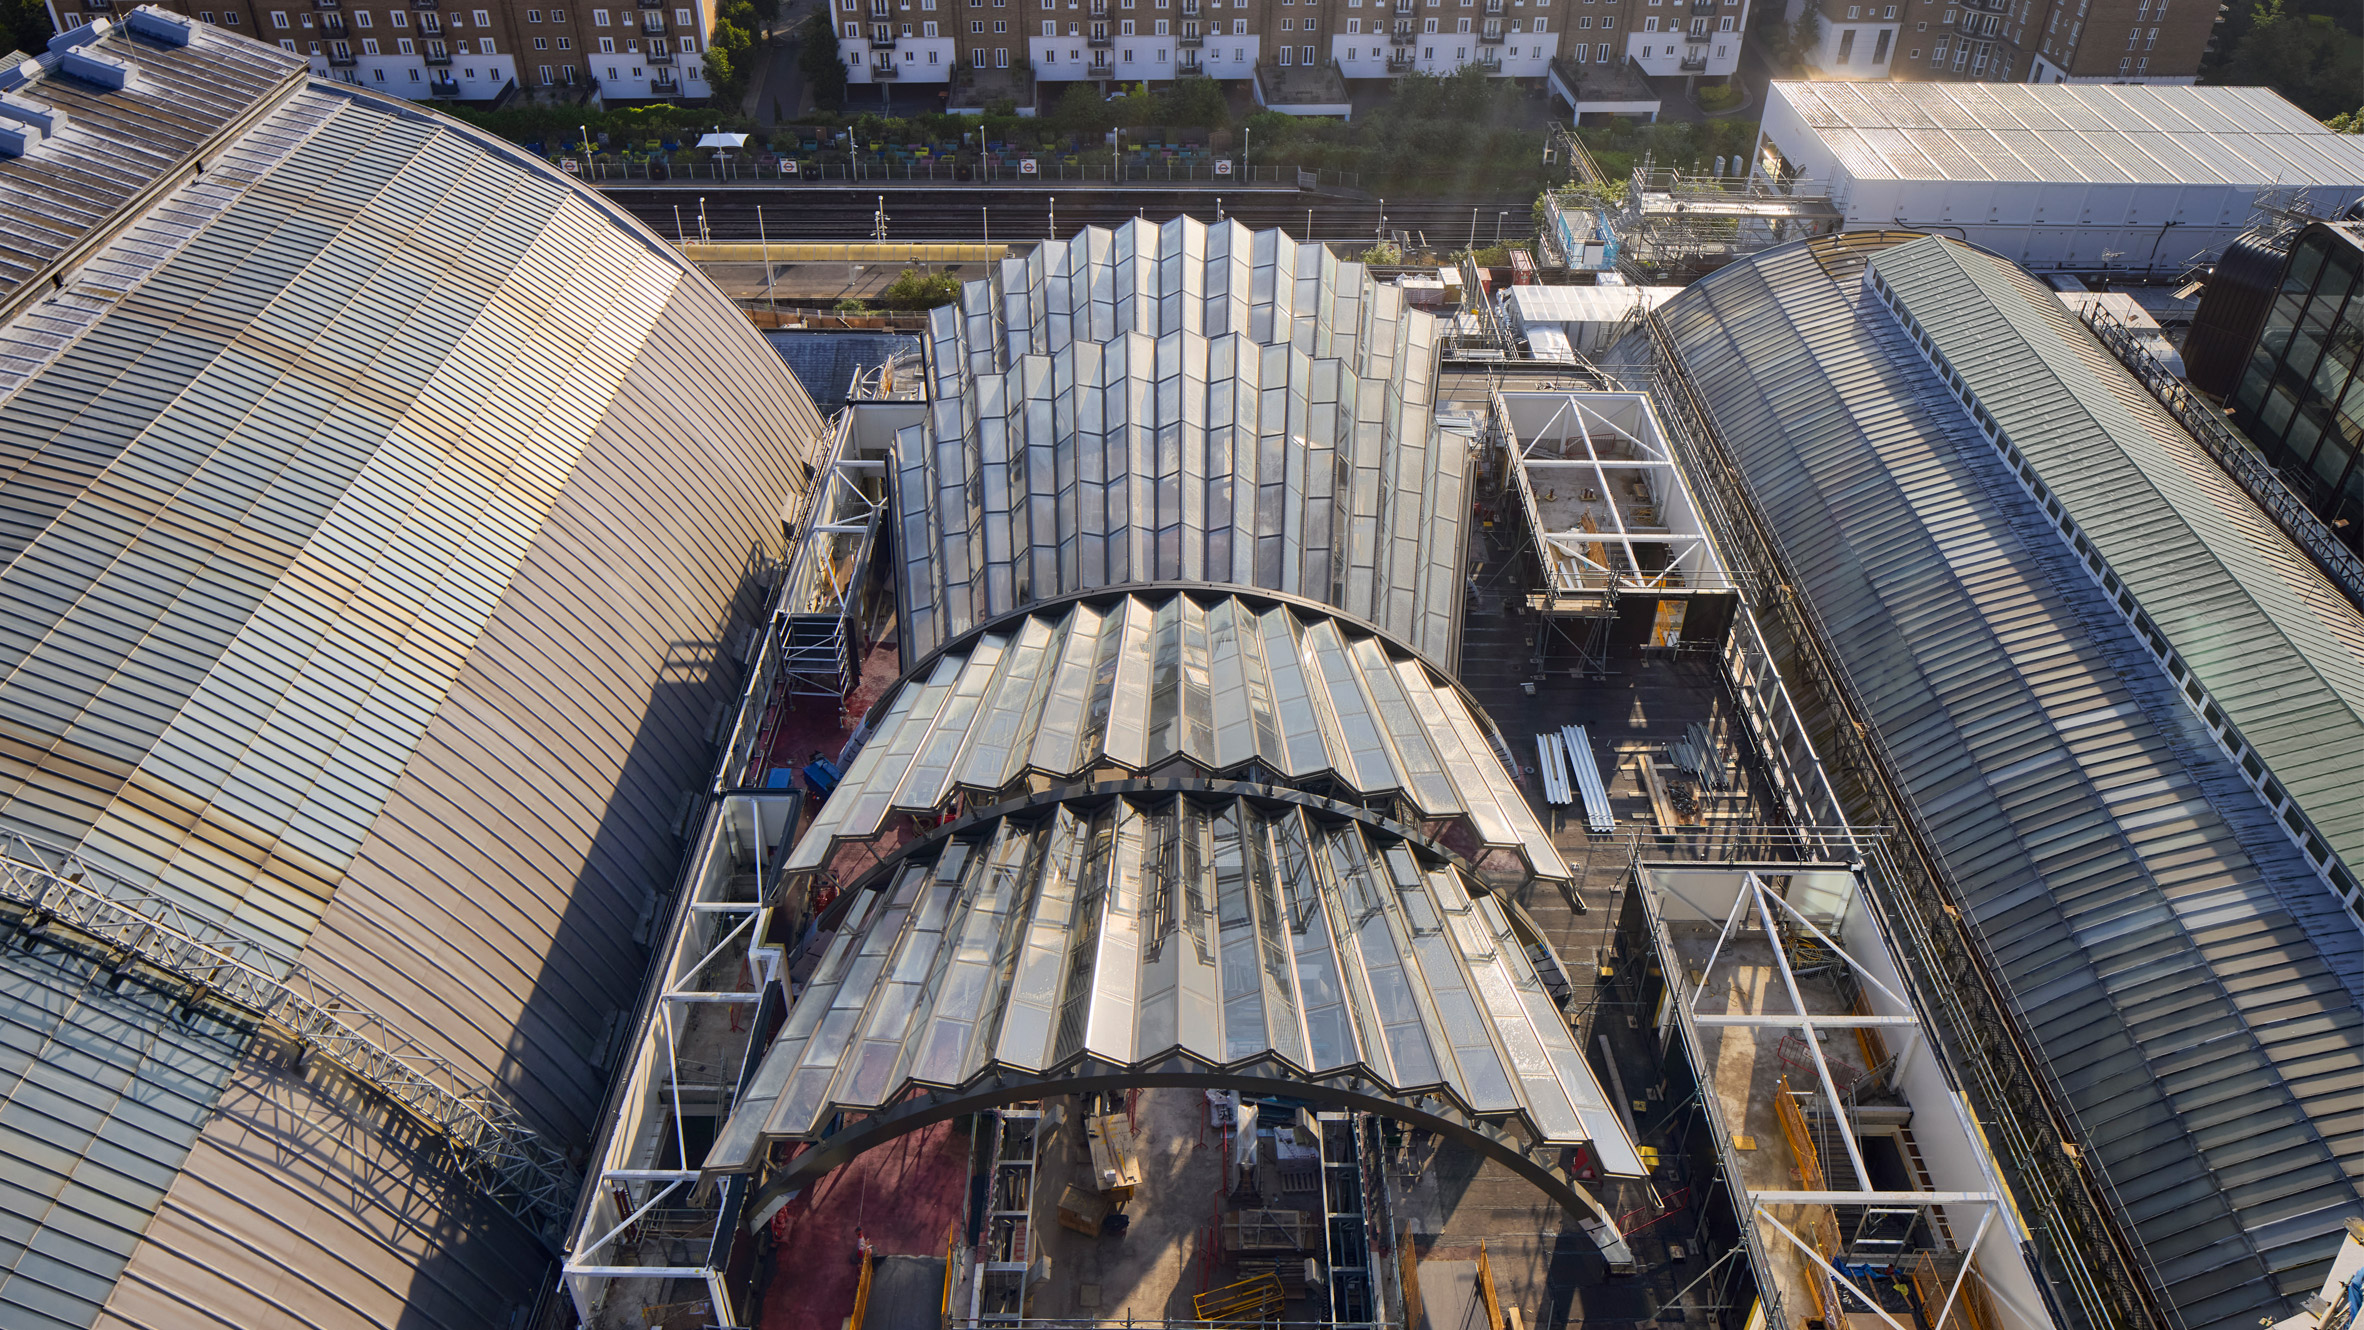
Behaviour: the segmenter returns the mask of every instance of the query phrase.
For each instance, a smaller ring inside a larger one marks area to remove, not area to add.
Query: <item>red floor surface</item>
[[[783,1209],[771,1270],[756,1323],[760,1330],[839,1330],[852,1308],[858,1273],[852,1260],[858,1228],[879,1255],[943,1255],[949,1229],[963,1214],[968,1188],[970,1138],[947,1123],[917,1131],[859,1156],[831,1172]]]
[[[891,635],[887,641],[874,646],[864,658],[856,684],[841,706],[832,707],[826,698],[804,698],[785,703],[773,737],[768,765],[801,769],[816,750],[834,761],[848,738],[871,707],[899,675],[899,656]]]

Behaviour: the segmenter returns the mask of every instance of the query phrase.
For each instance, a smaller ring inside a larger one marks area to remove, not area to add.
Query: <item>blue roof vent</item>
[[[109,90],[120,90],[126,87],[132,78],[133,66],[127,61],[115,56],[84,49],[68,50],[61,58],[59,72]]]
[[[192,39],[193,28],[190,19],[151,7],[143,7],[133,11],[126,17],[124,26],[131,32],[174,47],[186,47]]]

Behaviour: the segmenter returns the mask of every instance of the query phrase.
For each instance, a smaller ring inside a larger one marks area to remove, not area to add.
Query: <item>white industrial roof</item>
[[[1853,179],[2263,185],[2279,184],[2364,185],[2364,137],[2335,134],[2267,88],[2128,85],[1909,84],[1775,81],[1771,97],[1787,101]]]
[[[1651,310],[1680,291],[1681,287],[1643,287],[1619,285],[1525,285],[1509,287],[1506,298],[1510,315],[1521,329],[1531,331],[1538,325],[1578,323],[1613,323],[1629,315],[1638,303]]]

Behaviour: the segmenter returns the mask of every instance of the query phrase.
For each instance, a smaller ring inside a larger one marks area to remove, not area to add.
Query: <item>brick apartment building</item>
[[[1038,82],[1091,81],[1108,87],[1200,75],[1228,80],[1247,79],[1256,68],[1332,64],[1347,79],[1383,78],[1413,71],[1444,75],[1474,63],[1501,77],[1543,78],[1555,57],[1577,64],[1628,58],[1646,73],[1721,75],[1735,68],[1748,14],[1747,0],[831,0],[850,83],[949,82],[956,69],[1007,70],[1024,61]]]
[[[1819,43],[1807,56],[1818,77],[1884,80],[1953,80],[2042,83],[2093,82],[2193,83],[2216,16],[2216,5],[2206,0],[1904,0],[1867,4],[1846,0],[1819,0],[1823,26]],[[1797,0],[1791,0],[1790,18],[1799,14]]]
[[[709,92],[702,56],[717,0],[645,0],[621,9],[611,0],[580,7],[572,0],[174,0],[156,0],[165,7],[310,58],[315,75],[414,99],[491,101],[513,82],[521,92],[561,91],[593,84],[606,101],[704,98]],[[51,18],[61,32],[117,13],[118,0],[48,0]]]

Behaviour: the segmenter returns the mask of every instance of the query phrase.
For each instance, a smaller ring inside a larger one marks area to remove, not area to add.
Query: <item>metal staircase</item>
[[[553,1244],[575,1200],[580,1178],[557,1149],[541,1139],[485,1086],[296,962],[254,941],[193,920],[171,901],[112,879],[72,853],[49,849],[11,832],[0,843],[0,906],[15,910],[14,935],[64,934],[103,953],[117,979],[144,970],[184,986],[184,1007],[222,1003],[289,1034],[308,1055],[320,1053],[430,1129],[450,1151],[455,1168],[529,1228]]]

